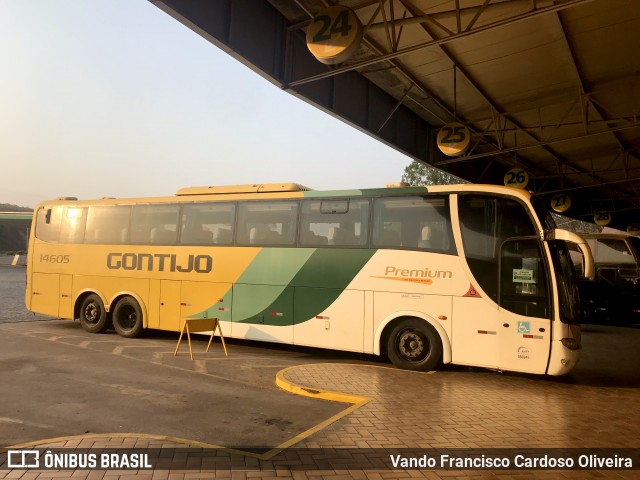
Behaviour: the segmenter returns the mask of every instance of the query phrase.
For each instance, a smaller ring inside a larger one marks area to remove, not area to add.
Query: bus
[[[581,281],[579,285],[585,316],[584,323],[598,323],[622,326],[640,324],[640,238],[625,233],[589,233],[581,235],[587,242],[594,258],[595,270],[595,281]],[[576,270],[581,274],[583,261],[581,251],[570,244],[570,250]]]
[[[584,240],[577,235],[557,228],[543,201],[524,190],[490,185],[458,185],[329,191],[315,191],[296,184],[258,184],[233,186],[187,187],[168,197],[80,201],[71,196],[41,203],[35,209],[28,255],[26,306],[32,312],[78,320],[86,331],[96,333],[112,328],[123,337],[139,337],[147,328],[179,332],[184,319],[217,318],[226,337],[384,355],[398,368],[428,372],[442,363],[551,375],[565,374],[575,366],[581,352],[580,311],[576,275],[566,242],[571,241],[584,248],[585,274],[593,276],[593,259]]]

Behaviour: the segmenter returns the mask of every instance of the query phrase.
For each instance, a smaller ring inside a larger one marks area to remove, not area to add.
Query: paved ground
[[[24,295],[26,282],[26,270],[24,266],[16,267],[12,267],[11,264],[12,257],[0,255],[0,323],[14,322],[18,321],[41,320],[47,318],[39,315],[34,315],[25,309]]]
[[[186,347],[178,357],[172,355],[177,335],[158,334],[139,340],[125,340],[113,334],[89,335],[72,321],[51,320],[23,323],[24,314],[16,313],[0,329],[0,444],[77,452],[109,452],[119,448],[148,454],[156,468],[135,470],[9,470],[0,465],[0,479],[38,479],[69,478],[110,479],[135,477],[176,480],[191,478],[398,479],[403,478],[460,479],[639,479],[640,470],[442,470],[390,468],[389,454],[414,449],[431,454],[436,449],[476,449],[485,453],[497,448],[514,448],[526,453],[530,448],[630,448],[638,468],[640,445],[640,368],[640,330],[591,326],[584,328],[584,358],[571,375],[560,379],[451,367],[427,375],[400,371],[369,362],[370,358],[230,341],[228,358],[217,343],[204,355],[205,340],[197,340],[195,361],[189,360]],[[0,287],[5,291],[1,278],[12,276],[0,269]],[[0,301],[0,317],[9,300]]]

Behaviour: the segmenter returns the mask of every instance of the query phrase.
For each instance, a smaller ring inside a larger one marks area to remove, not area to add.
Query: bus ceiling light
[[[567,348],[571,350],[578,350],[580,347],[580,345],[576,339],[572,338],[563,338],[562,340],[562,344]]]

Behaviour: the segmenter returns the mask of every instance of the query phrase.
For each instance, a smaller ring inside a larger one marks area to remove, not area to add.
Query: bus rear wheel
[[[84,298],[80,307],[79,316],[80,324],[84,330],[90,333],[101,333],[107,330],[110,326],[109,316],[106,311],[103,303],[100,297],[95,294],[90,294]]]
[[[433,327],[423,320],[416,318],[410,318],[400,322],[393,327],[387,340],[387,355],[395,367],[403,369],[417,371],[431,371],[442,361],[442,345],[440,337]]]
[[[138,302],[133,297],[127,296],[118,301],[113,311],[113,327],[120,336],[128,338],[135,338],[140,336],[143,331],[143,317],[141,308]]]

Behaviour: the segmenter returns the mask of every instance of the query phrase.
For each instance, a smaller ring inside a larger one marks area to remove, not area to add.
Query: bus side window
[[[597,240],[597,247],[595,260],[599,263],[618,264],[635,264],[636,262],[634,257],[624,239],[602,238]]]
[[[500,248],[504,240],[514,237],[530,236],[536,234],[536,230],[532,221],[524,206],[514,200],[486,195],[459,195],[458,201],[461,233],[465,252],[465,258],[470,269],[482,289],[498,304],[499,281],[498,267],[500,255]]]
[[[85,243],[90,243],[97,244],[101,243],[110,244],[117,244],[122,243],[122,232],[127,230],[129,226],[131,206],[92,206],[88,208],[85,238]]]
[[[303,201],[301,209],[301,231],[299,241],[300,246],[332,246],[336,247],[365,246],[368,240],[369,199],[316,199]]]
[[[181,229],[180,242],[184,244],[207,245],[213,244],[224,245],[229,245],[233,243],[233,234],[235,222],[236,204],[231,202],[223,203],[216,203],[191,204],[183,205],[183,209],[181,223]]]
[[[517,239],[507,240],[502,243],[500,263],[501,268],[500,277],[500,294],[499,305],[512,312],[525,316],[544,318],[549,318],[548,297],[545,268],[542,258],[539,239]]]
[[[245,245],[282,246],[295,244],[298,203],[294,201],[253,202],[248,201],[239,203],[238,212],[238,226],[237,240],[238,244]]]
[[[376,200],[374,206],[373,246],[384,248],[419,248],[444,253],[454,253],[451,224],[449,216],[448,196],[431,195],[422,197],[399,197],[381,198]]]
[[[227,245],[232,243],[233,239],[232,228],[217,227],[214,231],[213,236],[213,244],[220,244]]]
[[[132,243],[141,244],[175,244],[177,239],[177,227],[179,211],[179,205],[137,205],[133,207],[132,214],[132,230],[130,233]]]
[[[86,225],[86,215],[87,209],[80,207],[65,207],[64,214],[62,218],[60,236],[60,243],[83,243]]]
[[[333,226],[329,228],[328,237],[328,245],[355,245],[355,235],[351,232],[352,228],[339,226]]]
[[[418,246],[422,248],[433,250],[443,250],[443,234],[437,227],[428,225],[421,228],[421,233],[420,240]]]
[[[195,244],[203,244],[205,245],[213,243],[213,231],[204,229],[201,219],[196,218],[182,223],[181,240],[182,243]]]
[[[58,243],[60,236],[63,207],[55,207],[49,208],[45,207],[38,210],[36,222],[36,237],[44,242],[53,243]]]

